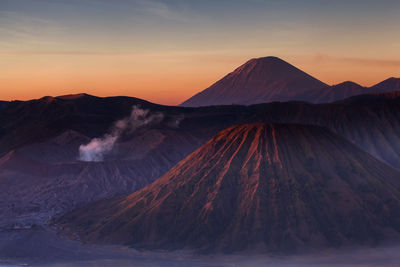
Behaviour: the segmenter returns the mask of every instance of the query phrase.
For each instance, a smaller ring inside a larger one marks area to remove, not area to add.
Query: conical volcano
[[[276,57],[264,57],[250,60],[208,88],[190,98],[181,104],[181,106],[189,106],[193,107],[200,106],[241,104],[246,105],[276,101],[287,101],[294,100],[311,101],[314,99],[308,99],[306,92],[310,90],[323,88],[327,85],[297,68],[281,59]]]
[[[66,231],[77,233],[84,240],[91,242],[129,244],[136,247],[157,248],[190,248],[229,251],[249,249],[256,247],[272,251],[288,251],[306,247],[328,247],[349,244],[375,244],[389,236],[395,237],[400,230],[400,208],[399,173],[328,130],[315,126],[268,124],[247,124],[232,127],[221,132],[149,186],[126,197],[97,202],[67,214],[59,222]]]

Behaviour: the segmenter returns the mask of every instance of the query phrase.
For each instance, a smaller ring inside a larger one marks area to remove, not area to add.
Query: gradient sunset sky
[[[252,57],[278,56],[326,83],[333,84],[349,80],[368,86],[393,76],[400,77],[400,0],[327,1],[323,0],[295,1],[230,0],[214,1],[98,0],[0,0],[0,99],[6,100],[39,98],[45,95],[59,95],[84,92],[100,96],[121,95],[133,96],[164,104],[177,104],[207,87]]]

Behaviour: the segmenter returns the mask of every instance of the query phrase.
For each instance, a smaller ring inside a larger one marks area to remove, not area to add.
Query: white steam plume
[[[84,161],[102,161],[105,155],[113,149],[114,145],[123,133],[131,133],[143,126],[150,124],[158,123],[162,121],[165,116],[161,113],[152,113],[148,110],[141,109],[137,106],[133,106],[132,111],[129,117],[119,120],[115,122],[110,132],[106,134],[100,138],[93,138],[88,144],[79,146],[79,160]]]

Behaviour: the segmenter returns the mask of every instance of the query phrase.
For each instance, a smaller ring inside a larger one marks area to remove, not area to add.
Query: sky
[[[351,80],[365,86],[370,86],[390,77],[400,77],[400,0],[329,1],[323,0],[241,0],[210,0],[169,0],[0,0],[0,99],[6,100],[39,98],[46,95],[53,96],[83,92],[100,96],[124,95],[138,97],[157,103],[172,105],[179,104],[194,94],[206,88],[251,58],[267,56],[278,56],[326,83],[333,84]]]

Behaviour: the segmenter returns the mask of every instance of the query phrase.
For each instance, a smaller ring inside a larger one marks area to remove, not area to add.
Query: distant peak
[[[244,64],[260,63],[265,64],[283,63],[290,64],[280,58],[273,56],[268,56],[266,57],[253,58],[249,60]]]
[[[236,74],[243,74],[248,75],[254,73],[264,73],[264,75],[268,75],[269,77],[273,77],[277,73],[281,73],[289,74],[287,73],[296,70],[294,69],[298,70],[296,67],[285,61],[277,57],[271,56],[266,57],[254,58],[249,60],[237,68],[231,73]]]
[[[91,97],[93,96],[85,93],[79,93],[77,94],[69,94],[67,95],[57,96],[58,99],[69,100],[76,99],[84,97]]]
[[[400,78],[396,77],[391,77],[385,80],[383,81],[396,81],[400,80]]]
[[[45,101],[43,102],[49,103],[53,102],[54,98],[55,97],[49,96],[45,96],[39,99],[43,101]]]
[[[400,78],[395,77],[391,77],[387,79],[386,79],[379,83],[377,84],[391,82],[395,82],[400,81]]]
[[[334,87],[343,86],[347,86],[358,87],[362,87],[362,86],[352,81],[344,81],[344,82],[334,85]]]
[[[52,96],[45,96],[39,99],[47,103],[50,103],[57,99],[67,100],[80,99],[78,98],[89,97],[94,97],[94,96],[84,93],[81,93],[77,94],[71,94],[59,96],[54,97]]]
[[[338,84],[358,84],[352,81],[345,81],[341,83]]]
[[[252,58],[206,89],[190,98],[180,105],[185,106],[229,105],[233,103],[245,105],[277,101],[306,100],[308,96],[304,94],[307,91],[324,87],[327,85],[308,74],[291,64],[275,56],[266,56],[268,57]]]
[[[373,86],[374,88],[378,88],[384,91],[395,91],[400,89],[400,78],[392,77],[389,78]]]
[[[262,61],[275,61],[273,60],[280,61],[284,61],[278,57],[274,56],[265,56],[267,57],[263,57],[253,58],[249,60],[252,61],[250,60]]]

